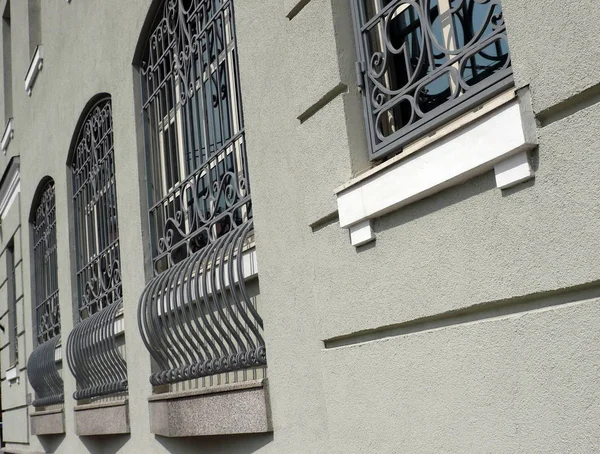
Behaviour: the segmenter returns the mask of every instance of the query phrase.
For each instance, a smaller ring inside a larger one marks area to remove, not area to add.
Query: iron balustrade
[[[36,393],[36,399],[31,403],[35,407],[41,407],[64,402],[63,380],[57,367],[55,356],[55,352],[60,342],[60,334],[45,342],[39,345],[32,351],[27,364],[27,374],[30,382]]]
[[[70,333],[67,342],[67,362],[77,381],[78,389],[74,394],[75,399],[90,398],[127,390],[126,363],[118,347],[117,338],[119,334],[115,329],[118,311],[122,306],[122,289],[120,269],[120,254],[118,230],[117,195],[115,180],[114,148],[111,103],[110,97],[104,97],[96,102],[90,109],[79,130],[71,163],[76,255],[79,324]]]
[[[363,93],[371,159],[380,159],[401,151],[403,146],[480,103],[505,90],[512,85],[512,71],[505,27],[500,0],[352,0],[354,21],[359,51],[357,66],[358,85]]]
[[[30,355],[27,365],[28,376],[36,395],[33,405],[37,407],[60,403],[64,401],[63,388],[63,382],[57,367],[55,359],[55,350],[60,341],[60,311],[58,293],[58,286],[56,246],[56,210],[54,181],[46,182],[40,195],[32,224],[34,264],[37,345]]]
[[[78,389],[73,395],[75,399],[87,399],[126,391],[128,386],[126,363],[118,348],[117,338],[119,334],[116,328],[116,320],[119,312],[122,308],[122,299],[87,318],[74,327],[68,338],[67,349],[67,358],[70,369],[77,381]]]
[[[240,238],[250,234],[252,214],[246,155],[234,20],[234,6],[231,0],[167,0],[159,12],[147,43],[141,67],[142,93],[148,178],[149,212],[154,278],[147,286],[140,301],[138,323],[147,347],[162,370],[150,378],[153,384],[167,383],[265,363],[262,323],[241,279],[218,301],[200,290],[211,276],[207,269],[224,274],[231,272],[224,262],[204,261],[227,250],[233,261],[241,252]]]
[[[152,374],[150,380],[153,385],[167,384],[266,364],[266,351],[262,334],[263,322],[246,287],[244,275],[244,248],[252,231],[252,221],[248,220],[240,228],[231,231],[153,279],[145,289],[140,302],[138,316],[141,334],[147,348],[160,367],[160,372]]]

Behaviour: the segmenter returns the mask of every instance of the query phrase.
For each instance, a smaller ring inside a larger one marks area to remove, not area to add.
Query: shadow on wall
[[[156,441],[173,453],[189,454],[200,452],[204,454],[250,454],[257,451],[273,441],[273,433],[265,434],[253,434],[203,437],[168,438],[159,436],[155,436]]]
[[[44,436],[38,436],[39,441],[45,452],[51,453],[56,452],[60,452],[58,448],[65,438],[64,434],[60,435]]]
[[[491,190],[497,190],[500,198],[500,190],[496,189],[495,175],[493,170],[458,185],[453,186],[415,203],[408,205],[397,211],[393,212],[378,219],[374,223],[374,230],[378,233],[404,225],[442,210]]]
[[[90,454],[117,454],[121,449],[130,439],[130,435],[109,435],[111,436],[89,437],[80,437],[80,439],[87,449]]]

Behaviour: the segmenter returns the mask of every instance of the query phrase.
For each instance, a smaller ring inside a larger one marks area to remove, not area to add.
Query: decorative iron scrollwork
[[[167,0],[149,40],[142,68],[143,112],[146,125],[149,176],[151,181],[150,194],[150,221],[155,272],[158,274],[217,240],[222,235],[237,228],[252,216],[247,168],[233,17],[233,3],[228,0]]]
[[[239,228],[231,231],[153,279],[146,287],[140,301],[138,313],[138,324],[146,346],[162,370],[152,375],[150,380],[153,385],[166,384],[266,364],[266,351],[262,333],[263,323],[247,290],[244,277],[244,249],[252,232],[252,221],[248,221]]]
[[[67,360],[70,368],[77,380],[78,389],[74,394],[75,399],[89,398],[127,390],[127,373],[125,360],[118,349],[115,327],[116,316],[123,303],[120,267],[120,259],[112,118],[110,96],[96,102],[84,120],[78,135],[72,163],[73,198],[75,218],[77,273],[76,277],[78,293],[80,323],[70,333],[67,342]]]
[[[35,292],[37,345],[30,355],[27,365],[27,373],[31,384],[36,393],[36,399],[32,402],[35,407],[44,406],[64,402],[63,382],[55,361],[55,351],[60,341],[60,311],[58,295],[58,286],[56,246],[56,214],[54,182],[50,180],[45,185],[39,198],[32,225],[33,237]]]
[[[60,313],[58,295],[57,261],[56,252],[56,215],[54,181],[49,181],[44,188],[38,203],[32,227],[34,242],[33,248],[34,252],[34,265],[37,339],[38,344],[42,344],[60,334]]]
[[[55,351],[60,341],[60,335],[58,335],[38,346],[32,351],[27,364],[27,374],[30,382],[36,393],[36,399],[31,403],[35,407],[41,407],[64,402],[63,381],[57,368],[55,357]]]
[[[510,57],[500,0],[356,0],[355,14],[361,51],[365,69],[365,101],[370,127],[371,158],[380,158],[392,152],[397,152],[400,147],[421,134],[509,86],[512,82]]]
[[[235,35],[233,2],[229,0],[166,0],[149,39],[142,67],[142,95],[146,137],[150,208],[149,216],[155,277],[146,287],[139,303],[138,322],[146,346],[162,369],[150,378],[153,385],[163,384],[266,364],[265,346],[262,336],[262,321],[246,289],[241,267],[243,247],[252,229],[252,213],[246,155]]]

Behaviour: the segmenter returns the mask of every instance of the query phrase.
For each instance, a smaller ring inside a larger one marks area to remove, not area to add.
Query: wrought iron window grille
[[[164,384],[265,363],[262,321],[246,291],[243,278],[234,282],[235,264],[252,232],[252,212],[247,167],[234,21],[234,3],[230,0],[167,0],[160,11],[147,44],[141,67],[142,93],[148,177],[149,215],[154,277],[146,287],[139,304],[138,323],[146,346],[162,370],[151,377],[152,384]],[[211,286],[210,279],[231,279],[230,288]]]
[[[115,179],[114,147],[111,103],[110,96],[97,101],[90,109],[79,130],[71,163],[77,273],[78,311],[80,322],[69,335],[67,342],[67,363],[77,381],[78,389],[74,394],[74,399],[85,399],[128,390],[126,364],[119,348],[115,326],[116,319],[122,304],[122,289],[120,269],[120,252],[118,230],[117,195]]]
[[[36,398],[32,404],[37,407],[64,402],[63,383],[55,359],[55,350],[60,341],[60,311],[58,293],[58,286],[56,246],[56,213],[54,181],[48,181],[43,189],[37,206],[32,224],[33,238],[35,290],[36,318],[36,329],[37,345],[30,355],[27,366],[28,377],[36,394]]]
[[[357,64],[357,83],[363,97],[371,159],[381,159],[400,152],[403,146],[508,88],[513,84],[511,64],[505,27],[500,0],[352,0],[354,20],[359,57]]]

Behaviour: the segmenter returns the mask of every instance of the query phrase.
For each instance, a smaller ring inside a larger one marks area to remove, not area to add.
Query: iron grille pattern
[[[244,277],[244,248],[252,231],[252,221],[250,220],[237,229],[230,231],[212,243],[153,279],[144,292],[140,301],[138,317],[142,338],[161,370],[150,377],[152,385],[159,385],[266,364],[266,351],[262,334],[263,323],[246,288]]]
[[[371,158],[378,159],[401,150],[402,146],[509,87],[512,83],[512,72],[505,27],[500,0],[353,0],[353,10],[361,60],[357,63],[358,83],[363,92]]]
[[[56,249],[56,214],[54,181],[49,181],[44,188],[35,212],[35,218],[32,226],[34,243],[34,266],[36,313],[37,343],[42,344],[60,334],[60,314],[58,294],[57,262]]]
[[[71,165],[76,244],[77,282],[80,322],[70,333],[67,342],[67,361],[70,369],[77,380],[78,389],[74,394],[74,399],[83,399],[127,390],[126,363],[118,348],[115,326],[117,316],[122,306],[122,294],[115,172],[112,117],[110,97],[106,97],[93,104],[78,133]]]
[[[151,233],[154,277],[145,290],[139,303],[138,322],[145,344],[162,370],[152,375],[151,382],[156,385],[240,369],[266,363],[261,319],[245,288],[244,280],[236,267],[242,259],[242,248],[252,231],[252,215],[246,156],[234,21],[234,6],[231,0],[167,0],[160,11],[148,42],[141,70],[149,188],[149,220]],[[230,279],[226,286],[221,279]]]
[[[60,334],[39,345],[32,351],[27,364],[27,372],[29,380],[36,393],[36,398],[32,403],[33,406],[38,407],[60,403],[64,402],[63,381],[56,366],[55,355],[55,351],[60,341]]]
[[[91,109],[80,130],[76,144],[72,165],[73,196],[76,240],[76,261],[78,270],[76,277],[79,300],[79,315],[82,320],[121,299],[122,295],[120,268],[120,254],[118,233],[117,200],[115,177],[114,149],[111,104],[110,98],[104,98],[96,103]]]
[[[142,68],[143,114],[145,125],[148,160],[150,208],[149,212],[155,273],[160,273],[237,227],[251,216],[241,101],[235,40],[232,2],[225,0],[168,0],[149,40]]]
[[[33,239],[36,316],[37,345],[30,355],[27,366],[27,373],[32,386],[36,393],[36,398],[32,404],[37,407],[64,402],[63,383],[55,359],[55,350],[60,341],[60,314],[58,293],[56,233],[56,214],[54,181],[50,180],[44,186],[35,211],[35,217],[32,224]]]

